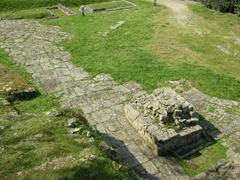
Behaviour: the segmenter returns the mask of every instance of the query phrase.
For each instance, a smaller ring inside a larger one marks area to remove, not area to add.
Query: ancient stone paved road
[[[70,62],[71,55],[62,48],[55,45],[55,43],[68,39],[69,35],[60,31],[60,28],[41,25],[33,21],[18,20],[16,21],[0,21],[0,48],[3,48],[13,59],[16,63],[24,67],[33,77],[46,92],[56,95],[60,97],[62,106],[69,107],[81,108],[90,124],[95,125],[98,130],[106,141],[116,148],[119,153],[119,159],[127,166],[135,170],[143,177],[147,179],[189,179],[184,175],[179,167],[171,157],[157,157],[153,155],[149,149],[145,147],[137,133],[125,119],[123,110],[124,104],[131,95],[139,95],[145,92],[140,89],[136,84],[130,83],[123,85],[119,85],[115,82],[107,75],[101,74],[93,78],[81,68],[77,67]]]

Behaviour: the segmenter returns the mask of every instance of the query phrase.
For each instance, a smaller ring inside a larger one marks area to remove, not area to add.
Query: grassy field
[[[227,148],[220,144],[222,143],[220,141],[200,151],[199,153],[185,159],[184,160],[180,159],[177,160],[185,172],[187,174],[190,176],[194,176],[202,172],[204,172],[208,170],[212,167],[212,165],[217,163],[218,161],[222,159],[226,159],[226,154]]]
[[[225,54],[220,50],[214,47],[226,41],[231,48],[238,53],[240,49],[231,39],[227,40],[223,38],[225,32],[217,32],[208,21],[203,19],[202,15],[194,11],[196,18],[201,20],[205,24],[196,25],[198,31],[204,31],[210,29],[212,33],[201,36],[194,34],[195,26],[191,28],[178,25],[174,19],[170,14],[169,10],[161,6],[154,7],[149,3],[139,1],[135,3],[139,6],[127,11],[117,11],[92,14],[85,17],[74,17],[62,18],[50,21],[43,22],[50,25],[58,25],[75,37],[69,42],[65,42],[64,46],[73,56],[72,61],[85,69],[95,75],[99,73],[108,73],[112,75],[114,79],[122,83],[131,80],[137,81],[143,85],[145,89],[151,90],[161,86],[167,85],[168,80],[177,80],[183,78],[192,81],[195,87],[210,95],[223,98],[239,100],[240,96],[239,57],[233,53]],[[208,16],[224,16],[233,25],[228,28],[238,31],[237,17],[226,15],[208,13]],[[109,29],[109,27],[122,20],[125,21],[125,25],[110,33],[107,37],[103,37],[101,34]],[[224,24],[220,18],[215,18],[217,27]],[[199,6],[193,6],[191,7],[202,11],[203,7]]]
[[[74,36],[71,41],[61,43],[72,55],[72,61],[92,74],[107,73],[111,74],[115,80],[122,83],[132,80],[139,82],[146,89],[150,91],[156,88],[168,85],[169,80],[187,79],[197,88],[210,95],[228,99],[240,100],[240,37],[240,20],[236,15],[224,14],[210,10],[198,4],[188,5],[193,18],[184,25],[179,24],[168,9],[162,6],[153,7],[152,4],[142,1],[133,1],[138,6],[128,10],[105,12],[90,14],[84,17],[80,16],[68,17],[63,16],[58,19],[40,21],[45,24],[60,26],[65,31]],[[131,175],[124,168],[120,168],[118,164],[110,160],[99,148],[99,139],[95,138],[95,142],[90,142],[88,137],[83,134],[78,134],[73,137],[69,135],[63,124],[70,118],[66,116],[56,117],[49,117],[45,112],[59,107],[58,100],[43,93],[38,98],[28,101],[16,101],[15,106],[24,114],[32,113],[37,116],[37,120],[28,116],[22,116],[11,121],[4,119],[4,107],[0,105],[0,125],[8,128],[0,133],[1,139],[0,146],[7,150],[0,154],[0,177],[5,176],[9,178],[14,178],[21,174],[30,178],[47,179],[55,179],[60,176],[67,175],[73,179],[81,177],[86,178],[91,174],[93,178],[97,176],[122,179],[127,179]],[[226,148],[219,142],[202,150],[199,155],[178,161],[188,175],[192,176],[208,169],[219,160],[226,157]],[[37,0],[32,1],[16,0],[9,1],[3,0],[0,4],[0,10],[4,10],[5,18],[37,18],[42,12],[41,6],[52,5],[61,1]],[[7,67],[16,69],[25,78],[33,83],[31,76],[12,63],[6,53],[0,50],[0,63]],[[101,35],[120,21],[126,22],[120,27],[112,31],[106,36]],[[92,154],[100,158],[95,162],[82,160]],[[66,4],[72,6],[71,1]],[[56,164],[63,164],[59,168]],[[74,2],[84,2],[80,0]],[[210,108],[210,112],[215,110]],[[50,168],[57,166],[56,169]],[[49,165],[44,164],[47,161]]]
[[[101,140],[92,128],[88,126],[84,118],[75,110],[61,110],[57,99],[51,96],[47,95],[42,92],[36,98],[29,100],[16,100],[10,105],[6,106],[3,100],[7,95],[0,93],[0,169],[0,175],[1,179],[56,179],[63,176],[72,179],[94,179],[98,178],[103,179],[134,179],[136,176],[116,162],[111,160],[107,155],[100,147]],[[31,76],[11,62],[11,59],[1,49],[0,54],[0,72],[9,73],[15,70],[22,76],[31,81]],[[66,122],[71,118],[76,118],[79,120],[77,126],[82,129],[78,134],[71,135],[65,126]],[[46,112],[52,112],[55,110],[63,112],[61,116],[55,116]],[[5,83],[4,76],[0,76],[0,84]],[[13,115],[16,109],[21,115]]]
[[[46,112],[54,108],[58,107],[58,100],[49,96],[43,95],[31,101],[18,101],[14,104],[23,115],[21,117],[8,119],[4,115],[4,110],[0,103],[0,125],[6,128],[0,132],[1,138],[0,146],[5,149],[0,151],[1,156],[0,161],[0,176],[9,179],[17,178],[40,179],[56,179],[61,176],[67,176],[71,179],[88,178],[93,179],[97,177],[100,178],[108,178],[127,179],[130,175],[128,171],[117,163],[111,160],[100,150],[98,138],[94,138],[94,141],[90,141],[90,138],[83,134],[77,134],[71,137],[64,126],[69,117],[64,116],[60,117],[51,117],[46,115]],[[96,160],[88,160],[91,155],[95,156]]]
[[[61,176],[67,176],[71,179],[88,178],[93,179],[97,177],[100,178],[107,178],[127,179],[130,175],[128,171],[117,163],[109,159],[99,148],[99,139],[95,137],[93,142],[84,134],[77,134],[71,137],[64,126],[69,117],[65,116],[59,117],[47,116],[45,112],[58,107],[58,100],[49,96],[43,95],[31,101],[19,101],[15,102],[15,106],[22,113],[21,117],[8,119],[4,115],[4,109],[0,103],[0,125],[6,128],[0,132],[1,138],[0,176],[9,179],[17,178],[40,179],[56,179]],[[88,160],[91,155],[95,156],[96,160]],[[86,127],[84,131],[88,131]]]
[[[94,3],[89,5],[89,7],[96,9],[99,8],[114,9],[112,8],[127,7],[131,6],[133,5],[129,3],[124,1],[112,1],[110,2]]]
[[[3,19],[11,19],[9,20],[14,19],[39,19],[48,17],[49,13],[48,13],[47,9],[41,8],[34,8],[32,9],[23,10],[15,11],[0,12],[0,18]]]
[[[108,1],[106,0],[1,0],[0,7],[0,12],[2,11],[17,10],[33,8],[43,7],[55,5],[59,3],[61,3],[68,6],[78,6],[82,4],[85,4],[97,2]]]

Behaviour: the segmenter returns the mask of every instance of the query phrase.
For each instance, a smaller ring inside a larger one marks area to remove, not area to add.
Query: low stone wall
[[[158,123],[154,122],[153,117],[148,114],[146,115],[144,112],[144,107],[140,107],[145,105],[141,104],[142,99],[149,104],[148,100],[152,100],[151,97],[155,95],[154,94],[147,96],[141,97],[135,100],[131,103],[125,104],[125,115],[127,119],[139,133],[146,142],[151,149],[156,153],[154,154],[163,155],[185,145],[191,144],[191,143],[196,141],[201,138],[203,131],[202,127],[196,123],[195,124],[191,124],[180,129],[174,129],[174,126],[169,128],[167,124],[163,124],[161,121]],[[171,95],[180,96],[176,94],[171,89],[170,91],[169,97],[165,95],[162,101],[164,101],[167,99],[172,99]],[[182,103],[188,104],[184,101],[182,97],[181,97]],[[192,105],[188,103],[189,107],[193,109]],[[167,91],[170,89],[164,89]],[[192,119],[191,115],[189,118]],[[180,97],[175,98],[179,99]],[[158,100],[161,102],[161,99]],[[140,103],[141,105],[139,105],[139,101]]]
[[[64,14],[68,16],[73,16],[77,14],[65,6],[61,4],[58,4],[57,6],[59,10],[63,12]]]

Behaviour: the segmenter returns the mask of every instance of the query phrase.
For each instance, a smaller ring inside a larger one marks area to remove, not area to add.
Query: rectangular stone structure
[[[167,88],[163,89],[159,89],[149,96],[139,97],[131,102],[125,105],[125,114],[126,118],[138,132],[140,136],[144,139],[148,146],[153,150],[155,154],[160,155],[164,155],[184,146],[195,142],[199,140],[203,134],[203,130],[201,126],[197,123],[195,115],[193,106],[187,102],[175,92],[170,89]],[[168,107],[173,105],[174,103],[178,104],[181,109],[187,113],[179,116],[173,116],[174,113],[171,111],[180,111],[176,106],[170,111]],[[168,120],[171,121],[174,119],[179,122],[175,124],[173,120],[171,127],[164,123]],[[163,122],[161,114],[165,108],[167,112],[166,117]],[[166,99],[171,100],[172,104],[161,106],[161,104],[167,104]],[[155,105],[158,101],[158,109],[152,106],[154,103]],[[146,114],[146,103],[150,109]],[[161,120],[158,122],[153,122],[156,117]],[[184,123],[181,128],[177,129],[174,127],[180,127],[179,124]],[[163,94],[163,96],[159,96],[159,92]],[[179,100],[179,102],[174,102],[175,101],[172,99]],[[188,106],[187,108],[183,105],[181,105],[182,103]],[[157,116],[155,112],[160,112]],[[191,123],[194,117],[194,123]],[[156,102],[153,101],[157,98]],[[185,122],[191,122],[190,124]],[[155,109],[157,111],[152,111]],[[181,118],[186,118],[184,120]]]

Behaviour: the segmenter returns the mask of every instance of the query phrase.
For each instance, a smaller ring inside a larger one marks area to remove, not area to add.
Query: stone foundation
[[[127,119],[139,133],[142,137],[147,143],[150,148],[158,155],[163,155],[174,150],[197,141],[201,138],[203,131],[202,127],[198,123],[198,119],[196,114],[192,105],[186,101],[174,91],[169,88],[155,90],[152,95],[145,95],[145,96],[136,98],[132,102],[125,105],[125,115]]]

